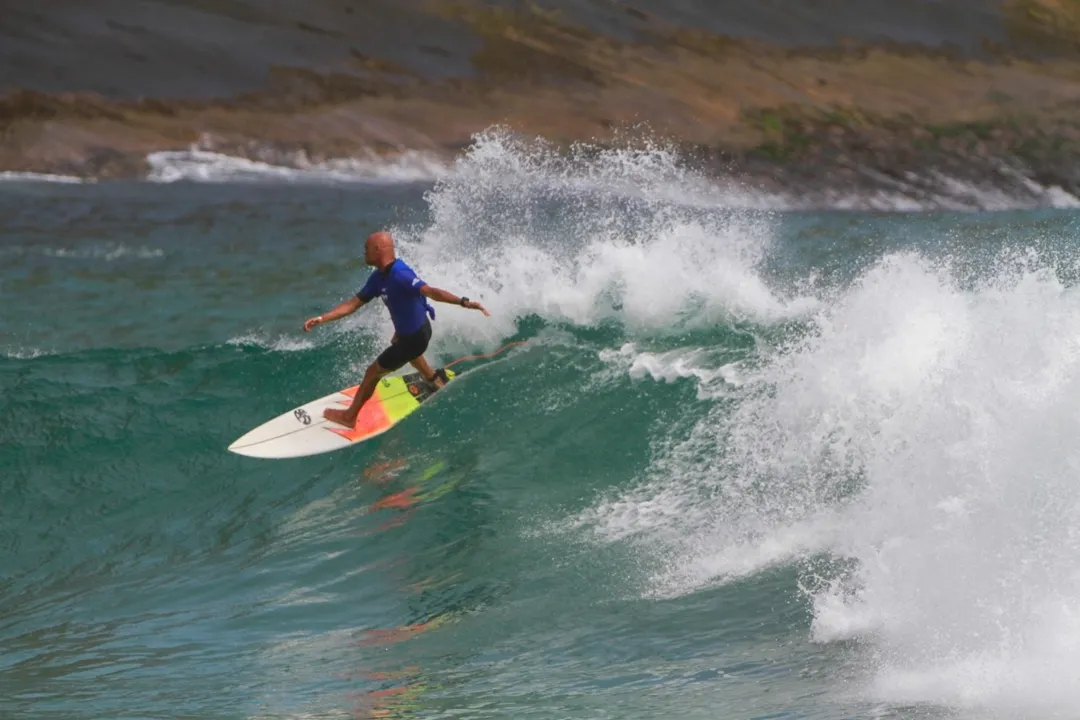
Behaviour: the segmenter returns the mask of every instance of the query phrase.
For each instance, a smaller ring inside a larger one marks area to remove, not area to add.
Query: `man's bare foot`
[[[325,419],[341,424],[348,427],[354,427],[356,422],[357,416],[355,413],[350,415],[348,409],[327,408],[323,414]]]

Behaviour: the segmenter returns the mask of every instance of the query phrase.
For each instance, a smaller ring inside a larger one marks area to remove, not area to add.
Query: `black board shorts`
[[[380,367],[387,371],[394,371],[424,354],[427,349],[432,333],[432,327],[429,320],[425,318],[424,325],[416,332],[408,335],[398,336],[397,341],[379,355],[377,361]]]

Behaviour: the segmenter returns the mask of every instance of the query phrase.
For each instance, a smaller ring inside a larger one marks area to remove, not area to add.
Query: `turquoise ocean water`
[[[7,182],[0,192],[0,718],[758,718],[1073,717],[1080,697],[1080,538],[1075,521],[1080,494],[1080,295],[1076,291],[1079,216],[1072,210],[944,214],[786,213],[742,207],[662,153],[607,153],[565,161],[488,145],[436,185],[283,182],[70,184]],[[400,254],[430,283],[484,301],[494,316],[438,305],[431,359],[438,364],[524,339],[527,344],[482,362],[407,422],[370,443],[329,455],[274,463],[230,455],[224,448],[244,431],[300,403],[354,382],[392,332],[384,309],[374,307],[305,335],[302,321],[331,307],[363,284],[362,238],[383,226],[394,230]]]

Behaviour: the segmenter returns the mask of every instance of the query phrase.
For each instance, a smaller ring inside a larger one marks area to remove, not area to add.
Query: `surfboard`
[[[360,385],[345,388],[292,409],[247,432],[228,446],[228,451],[251,457],[269,459],[295,458],[330,452],[369,440],[387,431],[417,410],[438,391],[435,387],[424,380],[418,371],[397,372],[382,379],[371,398],[364,404],[352,428],[324,419],[323,412],[328,407],[349,407]],[[451,381],[457,376],[452,370],[445,370]]]

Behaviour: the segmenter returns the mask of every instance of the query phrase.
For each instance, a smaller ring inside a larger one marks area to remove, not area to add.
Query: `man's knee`
[[[365,373],[365,379],[372,380],[377,380],[390,372],[390,371],[384,368],[377,361],[373,361],[368,367]]]

